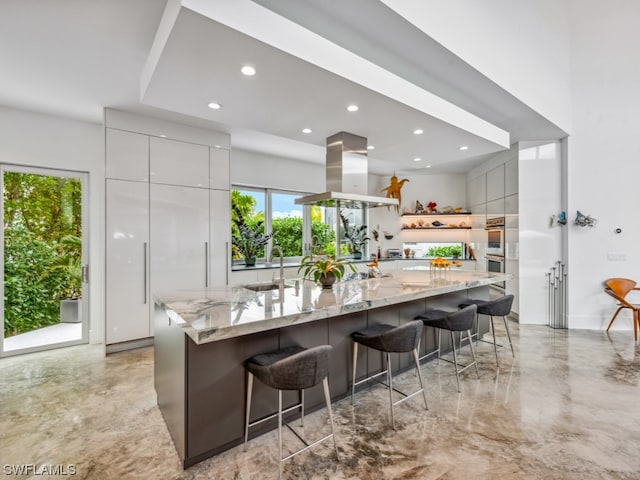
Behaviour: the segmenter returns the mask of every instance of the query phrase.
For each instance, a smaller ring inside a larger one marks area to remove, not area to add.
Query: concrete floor
[[[286,463],[285,478],[419,479],[640,479],[640,348],[633,343],[631,332],[569,331],[513,324],[516,360],[507,348],[500,351],[501,368],[497,371],[492,346],[480,343],[480,380],[471,369],[463,374],[461,395],[457,393],[451,364],[431,362],[423,367],[430,410],[426,411],[419,395],[396,408],[396,431],[389,428],[388,397],[384,388],[375,387],[358,394],[354,408],[347,399],[334,404],[340,459],[337,463],[329,442]],[[5,477],[7,473],[7,464],[74,465],[77,475],[52,478],[105,479],[238,479],[277,478],[277,437],[274,431],[251,441],[246,454],[240,446],[183,471],[157,405],[153,388],[153,348],[104,356],[102,346],[82,346],[0,359],[0,457]],[[307,434],[312,436],[327,430],[326,415],[322,409],[306,419]],[[396,384],[411,389],[416,381],[413,371],[397,376]],[[289,433],[286,444],[298,447]]]

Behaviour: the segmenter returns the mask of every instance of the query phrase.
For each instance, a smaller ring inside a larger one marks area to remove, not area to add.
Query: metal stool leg
[[[337,460],[339,461],[339,456],[337,443],[335,433],[334,423],[331,405],[331,401],[330,396],[327,376],[323,380],[323,386],[324,394],[330,422],[331,426],[331,430],[333,438],[335,451]]]
[[[495,333],[495,329],[494,325],[493,316],[490,316],[490,321],[491,329],[493,337],[493,342],[496,359],[496,363],[499,368],[499,360],[498,356],[496,340]]]
[[[415,361],[417,374],[419,378],[422,391],[425,405],[425,409],[428,410],[428,407],[426,394],[424,386],[424,383],[420,368],[418,354],[417,348],[413,350],[414,359]]]
[[[508,337],[509,344],[512,352],[512,355],[515,359],[515,354],[512,342],[508,325],[508,320],[507,322],[506,316],[503,316],[503,320],[505,325],[506,332]]]
[[[438,365],[440,364],[441,350],[441,329],[439,328],[437,329],[438,333]]]
[[[301,412],[301,427],[304,427],[304,389],[303,389],[301,391],[300,389],[300,394]]]
[[[457,388],[458,392],[460,393],[459,373],[458,368],[457,357],[455,349],[455,340],[453,331],[450,331],[450,334],[453,347],[454,364],[455,372],[456,372]]]
[[[352,361],[353,365],[352,386],[352,390],[351,403],[353,406],[354,402],[355,389],[356,379],[357,356],[358,352],[358,344],[357,342],[353,342],[353,357]]]
[[[477,360],[473,343],[470,330],[467,330],[467,332],[469,343],[471,350],[474,364],[477,376],[478,379],[479,377],[479,372],[477,364]]]
[[[278,432],[279,454],[279,478],[282,479],[283,455],[283,451],[282,428],[282,391],[278,389]]]
[[[245,425],[244,448],[244,452],[248,451],[247,450],[248,433],[249,425],[251,403],[253,380],[253,374],[247,371],[247,396],[245,418]]]
[[[388,385],[390,402],[391,414],[391,418],[392,428],[395,429],[395,423],[393,405],[393,400],[392,391],[393,393],[392,376],[390,355],[387,351],[386,355],[387,357],[387,371]]]

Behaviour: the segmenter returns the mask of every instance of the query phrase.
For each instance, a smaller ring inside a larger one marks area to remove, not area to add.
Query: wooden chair
[[[636,290],[640,290],[640,288],[636,288],[637,283],[633,280],[624,278],[612,278],[605,281],[605,292],[616,300],[619,306],[610,321],[606,330],[608,332],[614,321],[621,310],[625,308],[631,309],[633,313],[633,318],[634,340],[637,341],[638,329],[640,326],[640,318],[639,313],[640,309],[640,305],[630,304],[625,298],[629,292]]]

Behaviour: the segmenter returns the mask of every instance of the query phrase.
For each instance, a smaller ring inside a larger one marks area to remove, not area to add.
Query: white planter
[[[81,314],[82,310],[81,306],[82,304],[81,299],[77,299],[73,300],[60,300],[60,323],[78,323],[82,321]]]

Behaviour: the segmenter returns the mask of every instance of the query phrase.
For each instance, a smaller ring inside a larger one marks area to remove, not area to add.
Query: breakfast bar
[[[333,346],[329,377],[331,396],[334,402],[350,393],[352,348],[350,336],[352,332],[377,323],[397,325],[410,321],[427,307],[456,310],[461,302],[469,298],[489,299],[489,285],[509,279],[509,275],[488,273],[444,270],[394,270],[386,277],[340,282],[325,290],[310,281],[295,279],[280,285],[268,283],[155,294],[155,386],[159,406],[184,468],[243,442],[246,374],[243,362],[254,355],[293,345],[308,347],[324,344]],[[276,410],[277,398],[272,391],[259,383],[254,386],[252,419],[264,417]],[[363,349],[359,354],[357,377],[363,377],[382,370],[381,356]],[[321,388],[314,387],[305,394],[305,403],[309,412],[324,402]],[[392,370],[399,371],[410,367],[410,354],[399,354],[393,359]],[[435,334],[427,328],[420,355],[434,349]],[[286,404],[295,404],[297,392],[286,392]],[[274,428],[275,423],[265,422],[262,432]],[[480,331],[487,331],[487,325],[481,323]]]

